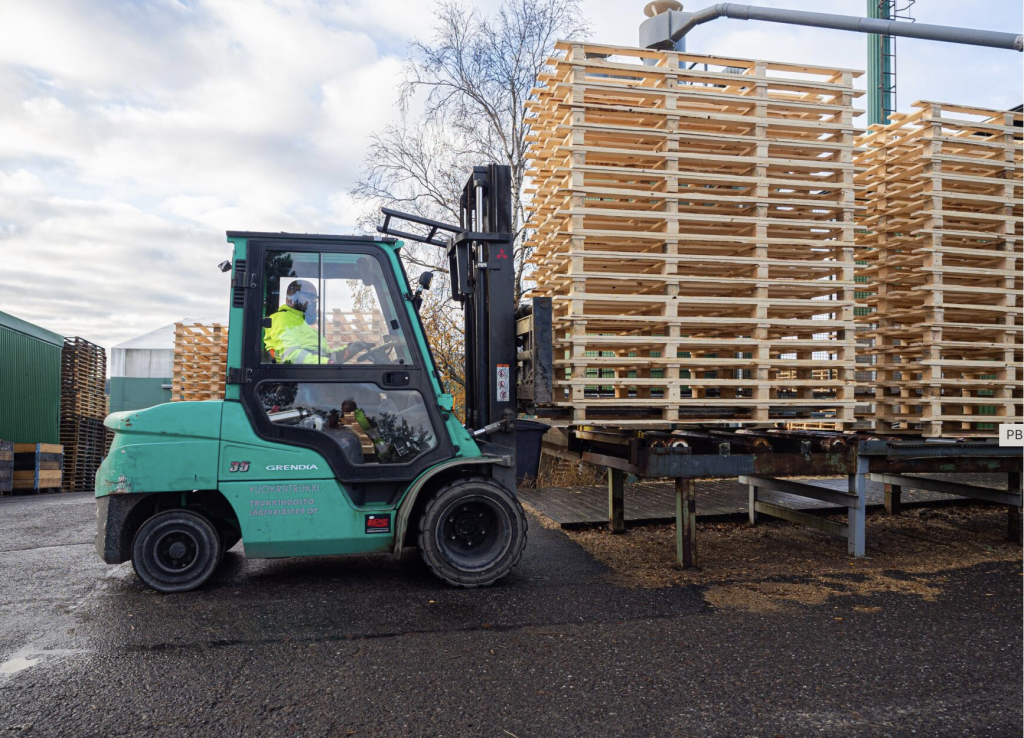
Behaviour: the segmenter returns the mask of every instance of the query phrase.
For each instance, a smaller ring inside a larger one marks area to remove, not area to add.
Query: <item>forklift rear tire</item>
[[[428,502],[419,521],[419,546],[423,559],[434,574],[449,584],[466,588],[488,586],[505,576],[519,563],[527,541],[527,520],[521,504],[513,494],[491,480],[474,478],[451,483],[441,488]]]
[[[223,552],[221,537],[212,523],[206,517],[191,511],[182,509],[162,512],[146,520],[135,535],[132,550],[132,564],[139,578],[150,587],[161,593],[176,593],[196,589],[206,582],[219,565]]]
[[[223,551],[226,552],[230,550],[241,541],[241,535],[232,531],[225,531],[221,534]]]

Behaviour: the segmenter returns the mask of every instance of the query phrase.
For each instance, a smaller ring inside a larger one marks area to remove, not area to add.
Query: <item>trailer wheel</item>
[[[162,593],[184,592],[197,588],[207,581],[219,565],[223,552],[221,537],[214,526],[206,517],[188,510],[171,510],[156,514],[144,522],[136,533],[132,548],[132,564],[139,578],[150,587]]]
[[[419,547],[424,560],[434,574],[449,584],[467,588],[488,586],[505,576],[519,563],[527,541],[527,520],[521,505],[516,497],[498,484],[486,479],[468,479],[442,486],[428,502],[419,521]]]

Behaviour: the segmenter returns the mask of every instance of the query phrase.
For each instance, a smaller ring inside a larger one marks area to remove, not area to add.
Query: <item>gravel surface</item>
[[[1012,556],[996,541],[1006,522],[995,513],[989,533],[981,516],[968,523],[914,518],[907,529],[925,537],[875,572],[902,586],[854,587],[861,572],[849,573],[849,587],[821,582],[843,579],[830,558],[817,573],[807,561],[782,574],[795,549],[781,544],[800,529],[771,523],[759,547],[699,525],[698,538],[710,555],[712,538],[734,547],[733,565],[722,559],[718,575],[707,558],[699,577],[625,586],[623,562],[597,550],[600,560],[560,531],[534,524],[524,562],[509,579],[488,590],[447,589],[431,578],[413,551],[398,561],[386,556],[247,561],[238,546],[212,581],[199,592],[162,597],[140,586],[129,564],[107,568],[93,551],[94,505],[88,496],[67,495],[0,500],[0,736],[514,736],[893,736],[1009,736],[1021,734],[1021,549]],[[957,563],[941,552],[950,534],[936,524],[951,525],[959,537],[984,536],[991,555]],[[721,596],[720,588],[740,586],[781,606],[745,606]],[[671,530],[615,536],[645,544],[653,560],[664,561],[658,538]],[[746,554],[742,577],[734,566]],[[923,565],[933,552],[938,565]]]

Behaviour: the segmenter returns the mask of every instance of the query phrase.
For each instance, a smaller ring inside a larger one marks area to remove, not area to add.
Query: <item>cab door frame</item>
[[[254,235],[248,242],[247,265],[251,275],[251,285],[255,286],[245,302],[243,328],[241,401],[256,434],[264,440],[311,449],[320,453],[327,461],[334,475],[347,489],[370,485],[386,485],[388,501],[397,501],[409,483],[430,467],[453,457],[454,452],[428,372],[432,364],[421,354],[414,327],[409,320],[405,302],[411,299],[407,287],[401,286],[382,247],[368,238],[336,236],[304,236],[287,234],[280,237]],[[380,266],[397,315],[395,319],[404,334],[410,362],[406,364],[372,364],[310,365],[268,364],[262,362],[263,322],[266,253],[280,251],[331,254],[358,254],[374,258]],[[312,429],[274,424],[266,414],[257,391],[260,384],[270,381],[284,383],[366,383],[375,385],[382,390],[415,390],[421,394],[437,442],[434,448],[403,464],[351,464],[331,437]],[[398,386],[387,381],[389,375],[406,374],[409,380]],[[378,494],[373,496],[375,501],[386,501]]]

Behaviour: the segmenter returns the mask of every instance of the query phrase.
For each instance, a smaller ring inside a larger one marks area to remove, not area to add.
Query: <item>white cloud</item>
[[[23,196],[40,195],[44,190],[43,184],[39,177],[23,169],[10,173],[0,172],[0,195]]]
[[[66,334],[78,334],[107,346],[185,315],[226,312],[225,279],[209,268],[226,255],[225,229],[315,232],[350,230],[355,227],[354,206],[341,193],[354,182],[369,133],[395,117],[396,80],[402,61],[382,54],[371,32],[384,30],[386,13],[371,2],[330,5],[310,0],[212,0],[199,4],[152,0],[130,4],[0,0],[0,237],[6,265],[0,277],[0,308]],[[403,3],[403,21],[423,20],[421,3]]]
[[[397,118],[396,96],[409,39],[428,37],[434,22],[431,0],[136,0],[132,2],[61,0],[0,0],[0,253],[0,308],[68,335],[79,335],[108,346],[186,315],[225,315],[228,279],[214,268],[228,254],[225,229],[344,233],[355,229],[361,208],[346,192],[356,178],[370,135]],[[995,106],[1021,101],[1020,55],[911,41],[899,44],[900,103],[927,97]],[[694,30],[690,40],[691,51],[864,68],[864,36],[724,20]],[[618,0],[584,0],[584,11],[593,21],[595,42],[635,45],[644,3],[624,4]],[[1021,4],[1003,0],[972,4],[971,24],[1020,31]],[[964,24],[962,0],[930,0],[915,7],[922,22]],[[760,4],[853,14],[863,13],[863,0],[757,0]],[[482,12],[495,8],[499,0],[475,0]]]

